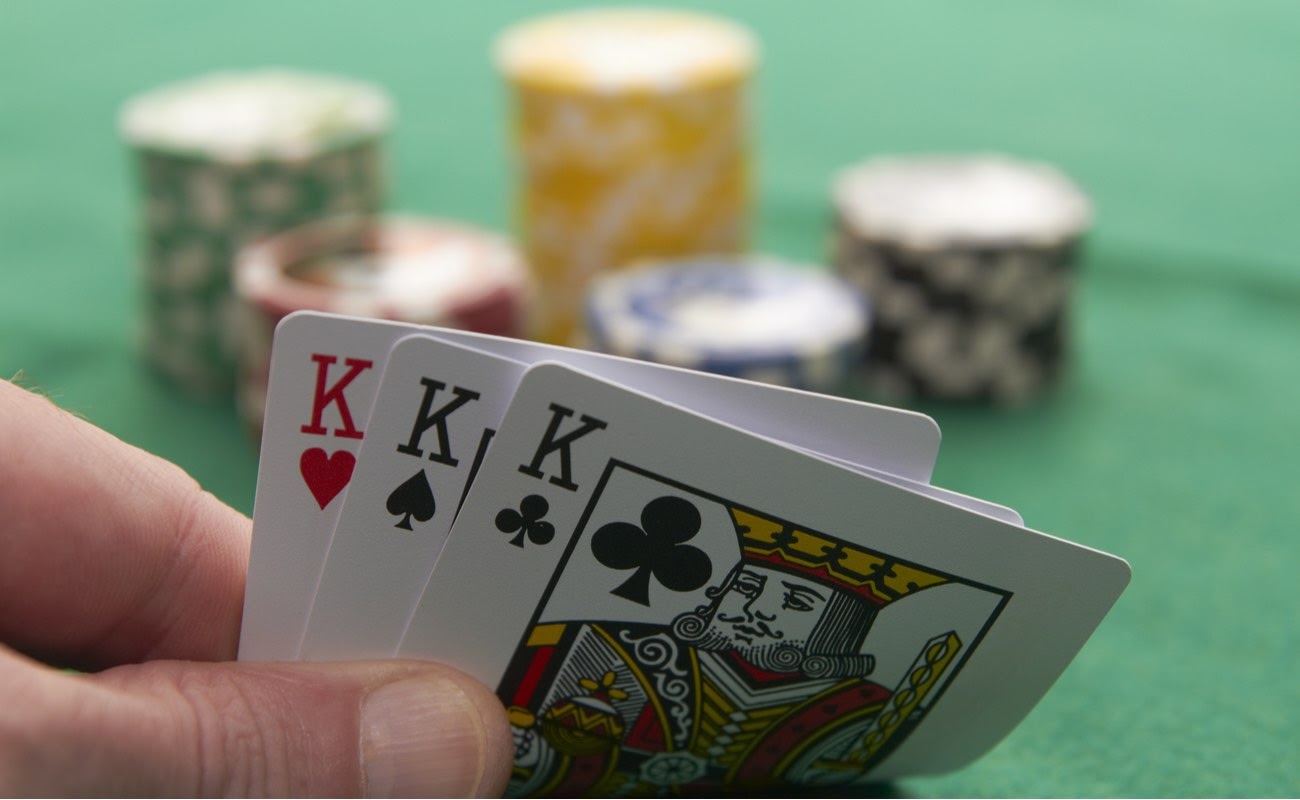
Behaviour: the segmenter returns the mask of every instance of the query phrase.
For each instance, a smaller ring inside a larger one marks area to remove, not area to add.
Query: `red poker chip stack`
[[[459,329],[507,337],[522,337],[528,333],[533,284],[527,266],[516,248],[500,235],[462,223],[426,217],[389,215],[337,217],[297,227],[249,246],[240,253],[235,270],[235,288],[241,303],[240,381],[238,402],[241,413],[253,432],[260,432],[264,409],[272,340],[276,323],[294,311],[311,310],[415,324]]]

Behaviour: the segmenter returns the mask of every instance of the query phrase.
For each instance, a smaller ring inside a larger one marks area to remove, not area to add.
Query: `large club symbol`
[[[707,554],[699,548],[682,543],[697,535],[701,526],[699,510],[689,501],[675,496],[664,496],[647,502],[640,515],[641,527],[627,522],[612,522],[599,527],[592,539],[592,552],[601,564],[616,570],[635,569],[634,573],[610,593],[649,607],[649,582],[652,575],[667,589],[678,592],[692,591],[705,584],[711,576],[712,564]]]

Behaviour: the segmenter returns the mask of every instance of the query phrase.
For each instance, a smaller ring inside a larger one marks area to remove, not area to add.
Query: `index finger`
[[[89,669],[156,658],[217,660],[235,657],[251,529],[250,521],[206,492],[178,467],[127,444],[60,409],[46,398],[0,380],[0,582],[0,639],[18,649]]]

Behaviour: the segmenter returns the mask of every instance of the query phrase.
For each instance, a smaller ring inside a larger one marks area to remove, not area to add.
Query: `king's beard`
[[[875,660],[872,655],[860,653],[824,654],[809,655],[805,650],[806,642],[793,642],[788,640],[747,642],[737,639],[738,633],[732,625],[725,623],[718,625],[716,616],[701,608],[676,617],[672,626],[672,634],[683,643],[701,651],[720,653],[734,651],[748,663],[766,671],[778,673],[798,672],[810,678],[866,677],[874,671]]]
[[[801,644],[784,641],[742,641],[731,624],[719,624],[714,616],[706,624],[700,615],[687,613],[674,622],[673,631],[683,641],[699,650],[714,652],[736,651],[746,662],[770,672],[787,673],[800,671],[805,656]]]

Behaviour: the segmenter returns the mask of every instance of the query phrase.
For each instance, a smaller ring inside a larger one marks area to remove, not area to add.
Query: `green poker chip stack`
[[[128,100],[120,114],[121,133],[134,153],[142,195],[139,207],[142,236],[140,267],[143,294],[139,334],[142,354],[147,361],[190,394],[214,396],[231,393],[235,384],[239,315],[230,277],[239,250],[250,242],[303,223],[340,214],[374,214],[382,207],[385,179],[383,143],[392,119],[391,100],[377,87],[345,78],[284,70],[215,73],[157,89]]]

